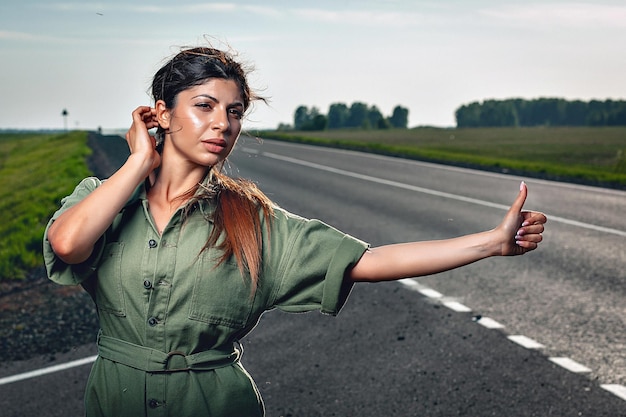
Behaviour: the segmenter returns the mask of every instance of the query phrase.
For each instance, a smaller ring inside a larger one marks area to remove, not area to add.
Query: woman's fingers
[[[535,212],[522,212],[522,216],[524,220],[521,227],[517,231],[515,238],[516,245],[522,248],[526,251],[530,251],[536,249],[538,245],[543,239],[544,225],[548,218],[543,213]]]
[[[544,225],[547,220],[546,216],[542,213],[533,211],[526,211],[522,210],[524,204],[528,194],[528,190],[526,185],[523,181],[520,185],[520,192],[510,208],[503,222],[500,226],[504,233],[503,255],[519,255],[535,249],[543,239]]]

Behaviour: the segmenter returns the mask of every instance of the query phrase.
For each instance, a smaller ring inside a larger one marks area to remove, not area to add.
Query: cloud
[[[626,6],[616,6],[586,3],[573,3],[547,4],[535,3],[537,4],[514,5],[482,10],[481,14],[488,17],[525,25],[556,25],[572,27],[606,26],[613,27],[626,27]]]

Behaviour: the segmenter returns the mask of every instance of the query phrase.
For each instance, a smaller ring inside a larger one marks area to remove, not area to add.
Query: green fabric
[[[213,225],[205,219],[214,211],[211,202],[194,209],[184,225],[181,220],[182,209],[176,212],[160,237],[150,217],[144,186],[140,187],[98,242],[90,259],[79,265],[67,265],[55,256],[45,235],[44,240],[44,258],[50,279],[64,285],[82,284],[91,294],[97,304],[102,336],[126,343],[166,354],[175,350],[189,356],[210,350],[233,352],[233,346],[255,326],[263,312],[276,308],[290,312],[318,310],[336,316],[347,299],[352,285],[344,280],[344,271],[356,263],[367,248],[366,244],[316,220],[303,219],[276,207],[269,235],[263,225],[264,241],[262,271],[257,289],[252,295],[249,277],[242,277],[234,258],[215,266],[220,253],[212,247],[200,253]],[[215,369],[177,372],[147,372],[117,361],[99,357],[92,369],[85,396],[88,416],[263,416],[262,402],[253,381],[238,361]],[[53,216],[49,225],[64,211],[81,200],[101,184],[97,178],[87,178],[81,182]],[[139,351],[129,350],[131,355],[140,355]]]

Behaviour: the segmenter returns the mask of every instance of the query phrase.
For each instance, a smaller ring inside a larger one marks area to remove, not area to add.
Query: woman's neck
[[[189,194],[193,192],[197,186],[205,177],[209,173],[210,167],[195,167],[192,169],[184,169],[180,166],[172,166],[164,165],[154,172],[154,175],[150,177],[150,188],[148,192],[149,199],[156,201],[162,204],[178,202],[177,206],[183,204],[190,196]]]

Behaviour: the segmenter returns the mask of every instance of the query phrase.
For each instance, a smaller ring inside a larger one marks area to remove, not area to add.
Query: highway
[[[291,315],[270,311],[246,341],[243,362],[255,379],[266,402],[267,416],[488,416],[626,416],[626,221],[626,192],[496,174],[366,154],[242,137],[226,169],[233,175],[253,179],[278,205],[306,217],[316,217],[375,246],[395,242],[446,238],[494,228],[515,196],[521,179],[529,185],[529,197],[525,207],[544,211],[549,217],[544,241],[537,251],[515,258],[491,258],[451,272],[390,283],[357,285],[337,319],[314,313]],[[47,415],[81,415],[81,394],[89,369],[88,365],[0,385],[0,408],[3,416],[34,415],[45,411]],[[49,365],[37,359],[2,367],[1,378]],[[70,361],[95,354],[94,346],[81,346],[60,358]]]

